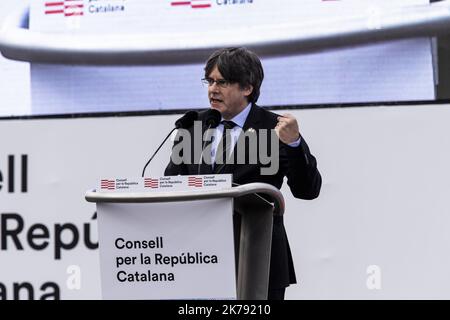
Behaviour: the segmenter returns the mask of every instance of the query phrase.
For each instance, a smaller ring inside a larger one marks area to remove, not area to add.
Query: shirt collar
[[[241,128],[243,128],[243,127],[248,116],[250,112],[252,103],[249,103],[246,108],[244,108],[241,112],[231,119],[235,124]],[[223,118],[220,120],[224,120]]]

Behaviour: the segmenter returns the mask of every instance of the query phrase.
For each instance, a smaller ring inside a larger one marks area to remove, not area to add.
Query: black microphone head
[[[205,121],[206,125],[210,126],[210,128],[214,128],[218,126],[220,122],[221,118],[221,114],[218,110],[214,109],[209,109],[206,114]]]
[[[194,121],[198,119],[198,113],[195,111],[189,111],[186,113],[180,118],[175,122],[175,126],[178,130],[179,129],[181,128],[186,129],[192,126],[194,122]]]

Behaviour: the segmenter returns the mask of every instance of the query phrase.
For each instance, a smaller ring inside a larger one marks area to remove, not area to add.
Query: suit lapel
[[[259,128],[260,118],[259,111],[260,111],[258,106],[256,104],[252,104],[251,111],[250,109],[249,115],[248,115],[243,127],[243,131],[245,132],[249,129],[251,128],[255,129]]]

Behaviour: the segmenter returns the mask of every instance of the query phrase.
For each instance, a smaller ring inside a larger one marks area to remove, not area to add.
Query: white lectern
[[[202,202],[221,199],[227,199],[231,201],[235,215],[240,217],[239,224],[235,224],[234,233],[236,296],[238,300],[267,300],[272,234],[273,216],[284,214],[284,200],[280,191],[271,185],[262,183],[250,183],[243,185],[216,190],[205,190],[201,188],[192,191],[150,192],[124,192],[120,193],[88,191],[85,196],[87,202],[95,202],[98,206],[104,204],[120,204],[125,207],[137,204],[147,204],[158,203],[164,206],[179,202],[183,202],[183,214],[188,215],[193,213],[198,205],[202,206]],[[162,240],[157,237],[144,244],[148,247],[162,245]],[[117,245],[121,248],[126,246],[126,239],[121,239]],[[123,257],[117,263],[127,263]],[[147,213],[151,218],[152,213],[149,209]],[[207,213],[214,216],[214,210]],[[100,240],[100,252],[102,249],[102,244]],[[133,263],[129,257],[128,263]],[[128,214],[122,210],[121,214]],[[145,224],[138,227],[145,228]],[[130,242],[129,246],[133,246],[133,242]],[[197,223],[193,219],[192,224]],[[148,299],[155,299],[153,296]],[[99,228],[101,222],[99,218]],[[127,276],[122,274],[122,278]]]

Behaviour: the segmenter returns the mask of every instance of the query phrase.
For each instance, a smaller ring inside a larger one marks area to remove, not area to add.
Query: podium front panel
[[[208,200],[163,203],[98,203],[99,234],[101,277],[103,299],[236,299],[236,284],[232,219],[233,199],[214,199]]]

